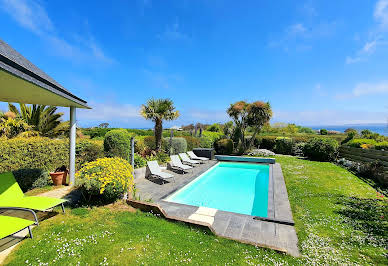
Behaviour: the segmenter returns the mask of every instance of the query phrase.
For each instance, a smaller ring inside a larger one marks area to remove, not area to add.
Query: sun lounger
[[[61,205],[63,213],[65,211],[63,203],[67,200],[61,199],[48,197],[34,196],[25,196],[16,180],[11,172],[9,172],[0,174],[0,207],[9,207],[19,209],[28,209],[38,211],[46,211],[55,207]]]
[[[188,164],[192,166],[199,165],[200,163],[199,161],[195,160],[191,160],[186,153],[179,153],[180,159],[181,157],[182,162]]]
[[[178,155],[172,155],[170,156],[171,160],[170,164],[172,168],[173,169],[178,170],[183,172],[187,172],[189,170],[193,168],[192,166],[184,165],[181,161]]]
[[[192,151],[188,151],[187,154],[189,155],[190,159],[195,160],[204,161],[208,161],[209,159],[210,158],[203,157],[199,157]]]
[[[10,236],[23,230],[27,228],[28,228],[31,239],[33,237],[30,226],[34,224],[36,224],[32,221],[20,218],[1,215],[0,216],[0,239]]]
[[[158,161],[148,161],[147,164],[148,168],[150,172],[150,176],[154,178],[158,178],[163,180],[164,181],[168,179],[172,178],[175,183],[174,176],[174,175],[167,173],[162,172],[162,171],[157,162]]]

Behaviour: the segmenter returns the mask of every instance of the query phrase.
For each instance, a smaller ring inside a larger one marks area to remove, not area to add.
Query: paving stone
[[[214,217],[217,211],[217,209],[204,207],[199,207],[197,211],[195,212],[198,214],[206,215],[211,216],[213,216]]]
[[[241,235],[246,219],[246,217],[241,217],[236,215],[232,215],[234,216],[231,216],[227,227],[224,233],[225,236],[236,239],[239,239]]]
[[[246,219],[246,221],[242,232],[241,237],[243,240],[247,240],[252,242],[256,242],[259,241],[259,238],[261,230],[261,222],[257,220],[251,219]]]
[[[206,223],[210,225],[212,225],[214,221],[214,217],[206,215],[204,215],[195,213],[191,215],[187,218],[191,220],[192,220]]]

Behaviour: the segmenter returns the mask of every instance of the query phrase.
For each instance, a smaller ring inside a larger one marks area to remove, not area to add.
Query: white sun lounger
[[[199,157],[192,151],[188,151],[187,153],[191,159],[196,160],[204,161],[208,161],[209,159],[210,158],[203,157]]]
[[[186,153],[179,153],[180,159],[181,157],[182,162],[193,166],[196,165],[200,164],[200,162],[195,160],[191,160]]]
[[[182,164],[182,163],[178,155],[172,155],[170,156],[171,160],[170,164],[173,169],[179,170],[183,172],[188,172],[186,171],[193,168],[193,167],[186,165]]]
[[[148,161],[147,164],[148,168],[150,172],[150,175],[154,178],[159,178],[163,180],[164,181],[168,179],[172,178],[175,183],[174,175],[167,173],[162,172],[162,171],[157,162],[158,161]]]

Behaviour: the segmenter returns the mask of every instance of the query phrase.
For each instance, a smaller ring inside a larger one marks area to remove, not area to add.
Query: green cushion
[[[20,218],[5,216],[1,216],[0,214],[0,239],[1,239],[8,236],[13,234],[29,226],[34,224],[34,222],[32,221]]]
[[[0,207],[14,207],[25,208],[34,210],[43,211],[54,207],[62,203],[66,202],[66,200],[56,198],[46,197],[25,196],[19,186],[11,172],[0,174]]]
[[[1,173],[0,176],[0,201],[5,200],[3,199],[9,200],[18,199],[22,197],[24,197],[24,195],[20,187],[16,181],[14,177],[12,172],[8,172],[6,173]]]

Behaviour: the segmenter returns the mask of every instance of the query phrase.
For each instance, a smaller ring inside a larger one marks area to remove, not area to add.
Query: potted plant
[[[66,166],[65,165],[61,165],[63,166],[57,168],[54,172],[50,172],[50,175],[55,186],[64,185],[66,185],[67,177],[67,175],[68,171]]]

